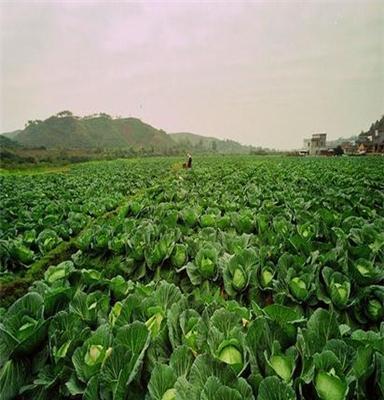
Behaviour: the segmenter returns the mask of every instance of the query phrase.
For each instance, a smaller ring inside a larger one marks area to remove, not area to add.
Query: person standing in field
[[[191,154],[188,153],[187,156],[188,160],[187,162],[187,166],[188,170],[190,168],[192,168],[192,158]]]

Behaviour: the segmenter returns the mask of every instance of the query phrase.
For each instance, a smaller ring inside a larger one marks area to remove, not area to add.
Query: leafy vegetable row
[[[48,270],[43,281],[36,282],[31,291],[2,313],[0,336],[0,361],[3,366],[0,375],[0,398],[9,399],[20,393],[27,399],[56,397],[63,398],[80,395],[87,399],[107,399],[142,398],[148,386],[148,399],[215,399],[219,398],[250,399],[276,399],[317,398],[329,400],[351,398],[379,398],[383,395],[384,325],[379,331],[353,330],[346,324],[339,324],[335,312],[318,308],[307,318],[297,309],[275,304],[260,308],[254,301],[249,309],[236,301],[219,298],[207,304],[195,295],[185,295],[174,285],[164,281],[143,285],[124,280],[122,276],[106,279],[90,270],[79,270],[69,261]]]
[[[150,165],[144,169],[142,163],[138,164],[133,161],[119,161],[99,163],[94,163],[72,167],[69,174],[12,175],[0,176],[0,201],[2,208],[0,223],[0,272],[13,271],[27,267],[32,263],[58,246],[62,241],[78,234],[87,224],[91,218],[99,216],[114,209],[129,195],[152,184],[169,168],[170,161],[162,160],[163,169],[153,168],[155,162],[145,161]]]
[[[192,400],[197,399],[315,399],[328,400],[377,399],[384,396],[384,184],[384,163],[378,158],[354,159],[256,159],[249,157],[213,157],[199,160],[193,171],[183,171],[147,179],[148,189],[120,207],[116,216],[100,219],[76,237],[77,252],[68,260],[47,270],[43,280],[35,282],[28,293],[9,308],[0,310],[0,398],[12,398],[17,395],[25,399],[48,398]],[[148,178],[148,163],[137,164],[138,174]]]

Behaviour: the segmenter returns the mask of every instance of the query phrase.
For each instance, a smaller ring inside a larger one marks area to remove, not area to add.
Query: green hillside
[[[372,123],[370,127],[366,132],[362,131],[359,135],[359,137],[360,139],[374,134],[377,131],[381,133],[384,132],[384,115],[382,115],[381,118]]]
[[[243,154],[249,154],[254,148],[250,146],[245,146],[235,141],[225,140],[188,133],[180,133],[168,134],[164,131],[153,127],[136,118],[113,118],[104,113],[83,117],[74,116],[70,111],[63,111],[44,120],[27,121],[25,129],[4,134],[27,148],[39,148],[43,146],[48,149],[130,149],[141,153],[160,154],[172,154],[187,151],[198,153]]]
[[[35,147],[44,146],[48,148],[124,148],[128,147],[137,148],[154,149],[161,152],[174,148],[176,145],[168,135],[163,131],[155,128],[135,118],[127,118],[113,119],[106,114],[98,114],[94,116],[86,117],[78,117],[73,115],[69,112],[62,112],[43,121],[29,121],[27,127],[16,135],[14,139],[21,144],[28,147]]]
[[[253,147],[251,146],[246,146],[232,140],[223,140],[211,137],[203,136],[187,132],[181,132],[177,133],[171,133],[170,135],[175,142],[187,149],[189,149],[192,151],[214,152],[222,154],[249,154]]]
[[[18,148],[22,147],[21,144],[4,135],[0,135],[0,147],[2,148],[6,147],[7,148]]]
[[[23,146],[17,142],[3,135],[0,135],[0,164],[1,168],[6,163],[21,163],[25,161],[25,159],[19,156],[17,152],[22,151]]]
[[[21,132],[21,130],[14,130],[16,131],[5,132],[1,134],[1,135],[6,137],[10,139],[14,139],[17,134]]]

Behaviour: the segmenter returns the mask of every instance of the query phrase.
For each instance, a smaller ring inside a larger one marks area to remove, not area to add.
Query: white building
[[[328,150],[326,144],[326,138],[327,134],[325,133],[317,133],[312,135],[312,138],[308,138],[304,139],[304,147],[303,151],[310,155],[318,155]]]

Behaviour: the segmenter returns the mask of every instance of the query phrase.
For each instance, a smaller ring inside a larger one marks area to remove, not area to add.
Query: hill
[[[188,151],[196,153],[248,154],[255,149],[251,146],[245,146],[233,140],[223,140],[211,137],[207,137],[186,132],[169,134],[162,130],[153,127],[136,118],[114,118],[104,113],[83,117],[74,116],[70,111],[63,111],[44,120],[30,120],[26,125],[25,129],[8,133],[1,135],[8,137],[27,148],[68,149],[131,149],[134,153],[138,152],[142,154],[173,154]]]
[[[131,147],[137,149],[155,149],[160,152],[164,152],[173,148],[176,146],[172,139],[163,131],[155,128],[135,118],[123,118],[113,119],[108,115],[103,113],[86,117],[78,117],[73,115],[68,111],[64,111],[43,121],[38,120],[34,121],[29,121],[25,129],[17,133],[14,139],[19,143],[27,147],[66,148],[64,149],[83,148],[124,148]]]
[[[366,131],[364,132],[363,130],[359,135],[359,139],[363,139],[375,134],[377,132],[382,134],[384,131],[384,114],[382,117],[371,124],[370,128]]]
[[[254,147],[243,145],[235,141],[231,140],[224,140],[211,137],[208,137],[187,132],[179,132],[177,133],[171,133],[170,135],[174,141],[186,149],[190,149],[190,151],[201,152],[214,152],[222,154],[249,154]]]
[[[21,132],[21,130],[14,130],[16,131],[6,132],[2,133],[1,135],[6,137],[10,139],[14,139],[17,134]]]
[[[12,148],[10,149],[17,148],[21,148],[22,146],[21,144],[4,135],[0,135],[0,147],[3,148]]]
[[[3,135],[0,135],[0,167],[7,163],[21,163],[25,161],[25,158],[19,155],[18,153],[23,151],[23,146],[17,142]]]

